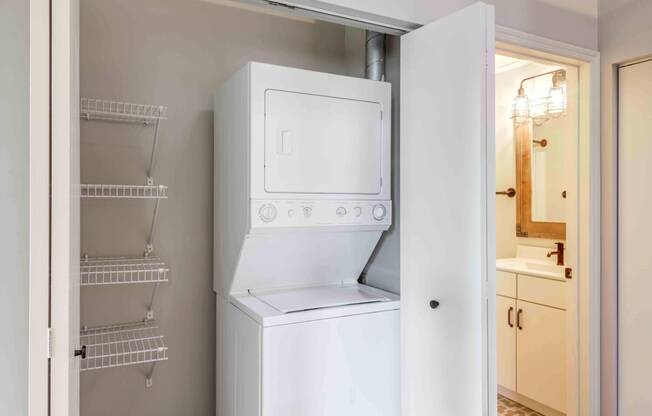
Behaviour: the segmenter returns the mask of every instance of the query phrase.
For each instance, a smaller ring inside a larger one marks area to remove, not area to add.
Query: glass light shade
[[[514,98],[512,108],[512,118],[515,122],[520,123],[528,121],[530,118],[530,106],[529,99],[527,95],[525,95],[523,91],[519,91],[519,95]]]
[[[564,114],[566,111],[567,106],[566,97],[566,90],[565,85],[557,85],[550,88],[549,96],[548,98],[547,113],[552,117],[557,117]]]

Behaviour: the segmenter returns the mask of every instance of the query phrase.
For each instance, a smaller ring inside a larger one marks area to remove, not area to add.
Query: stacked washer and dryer
[[[398,416],[400,412],[399,328],[399,296],[356,282],[384,231],[391,225],[390,168],[390,130],[391,88],[388,83],[250,62],[220,87],[215,96],[214,241],[214,288],[217,293],[217,415],[222,416]]]

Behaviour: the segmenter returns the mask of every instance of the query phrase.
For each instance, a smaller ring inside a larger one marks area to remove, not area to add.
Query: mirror
[[[531,147],[532,220],[536,222],[565,222],[567,217],[566,210],[566,183],[567,173],[565,169],[566,161],[564,144],[569,141],[563,139],[569,136],[562,133],[566,123],[559,119],[552,119],[539,126],[534,124],[532,128]]]
[[[569,141],[563,139],[568,137],[566,130],[567,123],[562,122],[563,118],[553,118],[540,123],[535,120],[514,124],[514,132],[516,156],[517,207],[516,214],[516,232],[518,237],[531,237],[566,240],[566,226],[565,222],[567,205],[565,181],[568,177],[565,167],[568,166],[567,153],[565,146]]]

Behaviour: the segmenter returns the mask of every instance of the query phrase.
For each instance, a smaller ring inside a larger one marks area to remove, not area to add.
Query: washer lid
[[[274,292],[258,293],[250,293],[255,297],[266,304],[283,313],[287,313],[333,307],[385,301],[392,300],[384,296],[366,290],[362,287],[358,285],[339,285],[337,286],[323,286],[297,289]]]

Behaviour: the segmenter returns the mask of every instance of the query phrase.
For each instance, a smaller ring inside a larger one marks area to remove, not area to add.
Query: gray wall
[[[617,155],[616,118],[616,65],[640,58],[652,55],[652,3],[648,0],[599,0],[599,48],[601,52],[602,72],[602,251],[602,342],[601,346],[602,358],[602,416],[617,415],[617,298],[618,294],[617,273]]]
[[[392,196],[393,206],[392,225],[388,231],[384,233],[370,261],[365,270],[365,278],[367,284],[395,293],[400,293],[400,191],[399,187],[400,181],[399,167],[400,169],[400,107],[399,103],[400,91],[400,37],[386,36],[386,80],[392,84]]]
[[[2,267],[0,278],[0,415],[27,415],[28,341],[28,139],[28,128],[29,22],[28,2],[24,0],[3,0],[0,4],[0,80],[0,260]]]
[[[169,185],[169,199],[161,202],[155,249],[171,266],[171,283],[161,285],[155,310],[169,347],[170,360],[157,366],[152,388],[146,390],[144,376],[147,366],[118,368],[81,374],[81,415],[213,415],[215,403],[215,303],[212,285],[212,173],[213,166],[212,93],[224,80],[248,61],[254,60],[343,74],[356,70],[345,53],[345,30],[339,26],[280,18],[196,1],[176,0],[81,0],[81,96],[168,105],[170,118],[162,123],[158,164],[154,174],[156,182]],[[146,165],[153,129],[109,123],[82,122],[82,183],[144,183]],[[82,252],[91,255],[138,255],[142,252],[153,207],[152,201],[82,201]],[[144,316],[151,286],[81,288],[82,326],[137,320]],[[362,39],[359,34],[349,33],[353,38]]]

